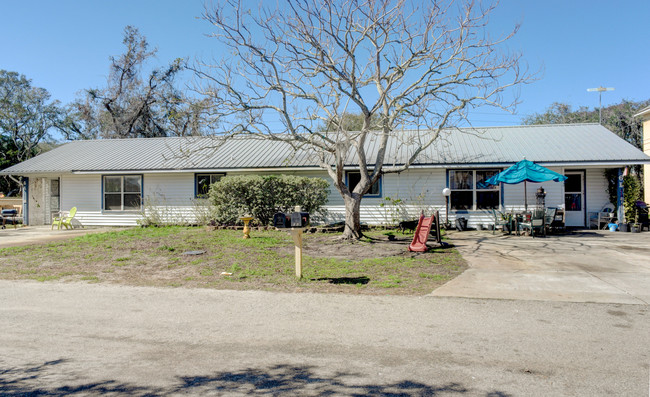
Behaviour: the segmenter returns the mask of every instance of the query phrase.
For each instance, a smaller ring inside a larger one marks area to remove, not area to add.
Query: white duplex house
[[[31,225],[49,224],[57,211],[78,207],[76,218],[84,225],[136,225],[145,211],[163,207],[176,217],[191,223],[196,215],[196,203],[201,201],[212,183],[227,175],[254,174],[291,174],[329,179],[310,152],[296,151],[284,143],[248,138],[237,138],[221,143],[209,137],[162,138],[73,141],[3,170],[0,174],[23,177],[23,214],[25,223]],[[524,210],[524,185],[482,186],[481,181],[525,158],[567,176],[566,182],[528,183],[528,203],[535,203],[535,191],[541,185],[547,193],[546,206],[565,208],[567,226],[588,227],[588,213],[600,211],[609,201],[604,170],[638,164],[650,164],[650,157],[599,124],[572,124],[452,129],[444,131],[434,145],[428,148],[410,169],[398,174],[385,174],[362,201],[361,221],[370,224],[392,223],[397,212],[402,217],[415,217],[422,210],[439,210],[444,217],[447,206],[443,188],[450,188],[448,217],[452,222],[458,215],[469,219],[469,226],[493,222],[492,210],[507,211]],[[344,216],[343,200],[335,189],[331,187],[325,222],[342,220]],[[399,144],[395,139],[389,146],[386,164],[401,164],[409,151],[409,144]],[[358,177],[358,166],[352,156],[345,166],[348,183],[354,184]]]

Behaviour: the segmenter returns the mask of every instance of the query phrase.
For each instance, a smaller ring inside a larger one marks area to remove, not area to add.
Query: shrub
[[[635,175],[626,175],[623,180],[624,188],[624,203],[625,217],[627,222],[637,222],[637,210],[636,203],[640,198],[641,187],[639,181]]]
[[[623,195],[624,211],[625,217],[627,222],[636,222],[637,212],[636,201],[641,199],[641,185],[638,176],[632,173],[624,177],[623,182],[624,193]],[[605,176],[608,182],[608,186],[607,190],[609,195],[610,202],[614,205],[617,212],[618,206],[617,194],[618,184],[618,169],[609,169],[605,171]]]
[[[322,209],[327,200],[329,183],[321,178],[310,178],[287,175],[243,175],[239,176],[227,176],[211,186],[210,193],[210,200],[214,206],[214,212],[215,220],[221,224],[234,224],[242,214],[250,214],[262,225],[268,225],[273,216],[277,212],[289,212],[299,204],[305,212],[315,213]]]

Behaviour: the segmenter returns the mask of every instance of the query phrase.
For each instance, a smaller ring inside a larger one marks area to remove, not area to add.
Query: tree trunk
[[[354,194],[350,196],[346,195],[344,196],[345,210],[345,228],[341,239],[353,240],[351,239],[359,239],[362,237],[360,220],[360,206],[362,195]]]

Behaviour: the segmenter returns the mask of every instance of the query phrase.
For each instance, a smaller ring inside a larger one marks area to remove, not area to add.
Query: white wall
[[[361,222],[371,224],[393,224],[403,219],[416,219],[423,210],[427,216],[437,210],[444,213],[445,201],[441,191],[445,186],[445,170],[440,169],[432,170],[413,169],[399,174],[387,174],[382,177],[382,198],[363,198],[361,204]],[[343,200],[339,193],[332,186],[327,207],[330,217],[329,221],[344,221],[345,211]],[[399,199],[400,203],[394,204]]]
[[[416,219],[422,210],[428,215],[438,210],[443,220],[445,219],[445,200],[441,190],[446,186],[446,169],[412,169],[398,174],[383,175],[382,198],[366,198],[362,200],[361,221],[370,224],[392,224],[401,219]],[[194,173],[162,173],[158,174],[145,174],[143,179],[144,199],[147,207],[166,219],[180,221],[193,222],[200,208],[194,198]],[[101,175],[67,175],[61,177],[61,210],[68,210],[75,205],[78,209],[77,218],[85,225],[123,225],[134,226],[141,217],[141,213],[101,213]],[[587,198],[586,211],[591,212],[597,211],[607,202],[606,181],[603,175],[603,169],[586,169]],[[323,170],[291,173],[311,177],[323,177],[330,182],[327,222],[343,221],[345,212],[342,198]],[[564,183],[546,182],[541,184],[527,183],[529,209],[536,204],[535,192],[542,185],[547,193],[546,206],[564,206]],[[523,194],[524,184],[513,185],[504,185],[503,191],[504,211],[522,211],[524,207]],[[450,212],[449,219],[452,223],[457,216],[467,218],[470,227],[476,227],[479,223],[487,225],[494,222],[492,211],[474,211]],[[402,200],[399,205],[391,204],[396,199]],[[31,192],[40,191],[38,186],[33,186]],[[554,168],[558,172],[564,172],[559,168]],[[31,207],[30,219],[34,213]]]
[[[604,175],[605,169],[586,169],[586,190],[587,188],[586,207],[588,212],[599,212],[605,205],[610,204],[609,196],[607,192],[608,183]]]
[[[61,178],[61,210],[68,210],[76,205],[78,211],[76,217],[83,225],[94,226],[135,226],[142,217],[141,212],[102,212],[101,175],[68,175]],[[168,174],[144,174],[143,179],[144,199],[146,208],[155,211],[161,216],[170,220],[181,220],[189,222],[195,221],[194,204],[194,173],[170,173]]]

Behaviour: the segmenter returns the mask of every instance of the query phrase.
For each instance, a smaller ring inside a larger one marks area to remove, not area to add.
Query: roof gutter
[[[162,173],[217,173],[240,172],[249,172],[253,171],[258,172],[276,172],[281,171],[285,172],[302,171],[323,171],[323,169],[319,167],[279,167],[275,168],[225,168],[203,169],[174,169],[138,170],[94,170],[90,171],[78,170],[72,170],[71,173],[76,175],[111,174],[123,174]]]
[[[310,171],[324,171],[323,168],[316,166],[306,166],[304,167],[278,167],[256,168],[224,168],[202,169],[155,169],[151,170],[135,169],[107,170],[46,170],[24,172],[16,171],[10,172],[0,171],[0,175],[16,175],[61,174],[70,173],[76,175],[90,175],[133,174],[152,173],[156,174],[167,173],[228,173],[239,172],[243,173],[258,172],[287,172]],[[650,164],[650,159],[644,160],[586,161],[580,161],[564,162],[560,161],[536,162],[538,164],[549,167],[623,167],[627,165],[635,165]],[[509,167],[516,162],[501,162],[487,163],[467,163],[445,164],[413,164],[408,169],[446,169],[479,168]],[[354,166],[345,166],[344,170],[354,170],[359,168]],[[384,164],[384,169],[389,170],[393,165]],[[396,163],[395,167],[401,166]]]

